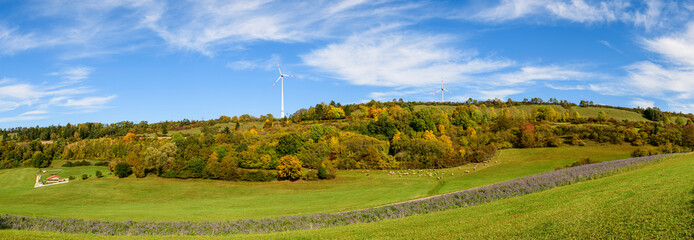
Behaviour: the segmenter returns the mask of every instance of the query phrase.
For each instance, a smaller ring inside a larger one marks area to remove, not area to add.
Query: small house
[[[67,180],[56,175],[51,175],[53,176],[48,177],[45,182],[47,184],[56,183],[65,181]]]

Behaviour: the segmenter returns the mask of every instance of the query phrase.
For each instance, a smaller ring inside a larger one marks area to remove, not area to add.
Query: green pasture
[[[20,215],[115,220],[154,220],[158,221],[179,220],[201,221],[206,220],[229,220],[243,218],[257,218],[328,212],[337,212],[371,207],[484,185],[528,175],[552,170],[557,166],[563,166],[585,157],[601,160],[627,158],[634,148],[627,145],[592,145],[583,147],[571,146],[556,148],[516,149],[504,150],[486,166],[480,163],[475,170],[472,164],[455,168],[423,171],[398,171],[366,170],[340,171],[337,179],[324,181],[271,182],[265,183],[233,182],[197,179],[166,179],[152,176],[142,179],[133,177],[118,179],[111,174],[99,179],[92,177],[86,180],[76,180],[69,183],[33,189],[36,168],[0,169],[0,214],[6,213]],[[105,167],[90,166],[66,168],[58,175],[65,177],[71,175],[78,177],[84,174],[93,175],[99,168],[106,174]]]
[[[694,172],[694,155],[688,154],[665,159],[653,164],[609,177],[557,188],[551,190],[469,207],[385,221],[321,229],[265,234],[257,234],[226,236],[108,236],[69,234],[35,231],[0,230],[0,238],[13,239],[35,239],[39,238],[62,239],[82,239],[86,237],[93,239],[371,239],[691,239],[694,235]]]

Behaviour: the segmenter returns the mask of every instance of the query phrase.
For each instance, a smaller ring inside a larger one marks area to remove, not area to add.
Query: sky
[[[283,73],[295,75],[284,80],[286,114],[323,102],[358,103],[374,100],[440,101],[441,96],[432,94],[440,88],[441,80],[452,94],[446,93],[445,100],[490,99],[556,98],[570,101],[591,100],[599,104],[629,107],[657,107],[668,111],[694,113],[694,1],[548,1],[544,0],[458,1],[390,1],[386,0],[282,1],[260,0],[223,1],[104,0],[100,1],[78,0],[11,1],[0,0],[0,128],[59,125],[89,122],[147,121],[151,123],[182,119],[209,120],[222,116],[280,114],[280,84],[272,86],[279,75],[277,65],[281,65]]]

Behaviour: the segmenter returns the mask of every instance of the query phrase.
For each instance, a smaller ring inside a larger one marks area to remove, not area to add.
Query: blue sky
[[[233,116],[247,113],[257,116],[270,113],[279,117],[280,89],[271,85],[278,76],[276,64],[281,63],[283,72],[297,76],[285,79],[285,105],[287,114],[321,102],[359,103],[374,99],[387,101],[396,98],[415,101],[439,101],[441,96],[431,94],[439,87],[441,79],[452,93],[446,100],[463,101],[470,97],[477,99],[495,98],[520,100],[535,97],[564,99],[575,102],[586,99],[602,104],[632,107],[656,106],[669,111],[694,112],[694,1],[547,1],[543,0],[461,1],[281,1],[259,0],[227,1],[78,1],[0,1],[0,128],[87,122],[150,121],[217,118],[221,115]]]

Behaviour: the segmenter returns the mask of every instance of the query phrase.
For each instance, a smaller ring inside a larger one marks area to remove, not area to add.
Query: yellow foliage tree
[[[124,138],[124,140],[127,144],[129,142],[136,141],[137,139],[135,134],[131,132],[129,132],[129,134],[128,132]]]
[[[287,180],[294,181],[300,179],[302,175],[302,162],[298,160],[295,156],[287,155],[281,158],[280,157],[277,168],[278,172],[278,180]]]

